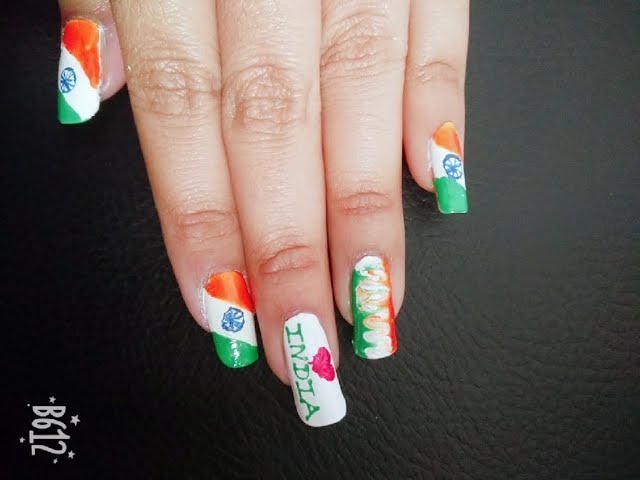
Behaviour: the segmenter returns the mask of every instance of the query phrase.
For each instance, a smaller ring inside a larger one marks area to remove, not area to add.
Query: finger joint
[[[287,66],[283,60],[263,59],[247,67],[234,72],[225,81],[223,86],[225,110],[229,112],[232,126],[248,133],[279,136],[294,131],[296,127],[305,124],[307,116],[309,89],[302,77],[295,69]]]
[[[181,57],[171,53],[159,52],[142,59],[132,66],[127,83],[129,92],[133,105],[140,110],[161,116],[182,117],[195,117],[211,113],[219,106],[220,92],[220,83],[219,74],[201,63],[186,57]]]
[[[335,195],[331,203],[331,209],[340,216],[345,217],[363,217],[368,216],[391,215],[398,203],[394,201],[394,197],[390,193],[377,190],[359,190],[350,192],[343,192]]]
[[[424,62],[420,62],[416,64],[408,66],[407,79],[411,82],[420,85],[439,83],[449,85],[459,89],[464,87],[464,76],[458,68],[454,67],[452,63],[444,60],[432,60]]]
[[[195,211],[177,212],[170,213],[170,222],[173,227],[175,235],[183,242],[188,244],[190,248],[197,249],[200,245],[204,248],[210,248],[212,244],[219,242],[224,239],[233,238],[239,234],[239,226],[237,212],[233,210],[224,208],[218,209],[214,208],[212,209],[204,209]]]
[[[376,7],[366,6],[340,19],[333,21],[330,28],[331,34],[325,48],[321,51],[321,73],[323,80],[343,77],[354,78],[374,78],[382,73],[393,71],[403,71],[407,48],[406,39],[394,32],[389,16],[381,6]]]
[[[267,243],[255,252],[257,270],[261,277],[274,284],[283,284],[294,281],[300,281],[311,276],[318,271],[320,264],[317,248],[311,243],[294,236],[287,235],[273,240]]]

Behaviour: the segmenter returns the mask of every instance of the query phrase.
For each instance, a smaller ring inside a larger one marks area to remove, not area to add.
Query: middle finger
[[[335,372],[337,344],[326,240],[324,181],[320,136],[319,54],[320,29],[320,0],[315,0],[217,0],[222,72],[223,133],[242,232],[248,271],[267,360],[276,374],[291,384],[298,413],[304,422],[314,427],[338,422],[344,415],[346,407]]]

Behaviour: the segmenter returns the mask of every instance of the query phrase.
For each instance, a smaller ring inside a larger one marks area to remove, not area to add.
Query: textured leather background
[[[68,129],[56,124],[54,83],[58,50],[58,18],[54,1],[24,0],[4,3],[0,33],[2,76],[2,234],[0,241],[4,278],[0,314],[4,325],[3,442],[2,478],[147,478],[598,479],[639,479],[640,471],[640,6],[638,1],[473,1],[468,77],[467,168],[471,214],[462,217],[437,214],[434,200],[404,178],[408,257],[406,302],[399,318],[400,350],[390,361],[366,362],[349,353],[350,328],[341,322],[341,376],[349,411],[346,420],[334,427],[314,431],[296,418],[290,391],[278,382],[263,362],[242,371],[225,370],[215,359],[210,338],[191,320],[180,297],[166,257],[125,92],[105,104],[97,119],[84,126]],[[48,457],[29,457],[28,447],[17,442],[30,429],[29,403],[46,403],[50,394],[81,416],[70,442],[77,458],[54,465]]]

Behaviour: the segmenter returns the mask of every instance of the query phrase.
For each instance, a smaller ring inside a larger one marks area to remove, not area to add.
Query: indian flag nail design
[[[464,164],[461,147],[457,131],[453,123],[447,122],[437,130],[429,142],[428,153],[434,176],[434,182],[439,210],[444,214],[459,213],[466,213],[468,209],[464,169]]]
[[[99,108],[100,100],[99,92],[101,73],[101,61],[100,57],[102,37],[102,29],[97,23],[84,19],[75,19],[69,21],[65,26],[62,33],[61,52],[58,74],[58,118],[61,124],[76,124],[85,122],[95,115]]]
[[[390,272],[387,262],[377,256],[365,256],[356,264],[352,273],[351,294],[351,304],[353,317],[354,333],[353,345],[357,355],[369,359],[380,359],[391,355],[397,350],[397,341],[390,278]]]
[[[340,421],[346,415],[346,403],[342,393],[329,345],[323,328],[315,315],[306,313],[301,313],[289,319],[285,322],[283,335],[288,372],[297,411],[302,421],[308,425],[315,427],[326,426]]]
[[[243,275],[237,270],[213,275],[208,279],[202,291],[205,314],[211,330],[216,351],[223,364],[231,368],[238,368],[247,366],[255,362],[258,358],[258,351],[254,320],[254,308]]]

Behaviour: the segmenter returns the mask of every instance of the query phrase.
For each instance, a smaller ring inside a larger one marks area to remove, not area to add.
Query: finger
[[[467,201],[461,142],[464,137],[464,125],[465,105],[464,89],[468,36],[469,0],[452,0],[445,2],[437,0],[413,0],[411,6],[408,54],[404,98],[404,140],[407,163],[416,182],[431,192],[435,187],[439,208],[442,213],[466,213]]]
[[[337,343],[326,242],[324,181],[320,144],[319,59],[320,1],[218,0],[218,5],[223,81],[223,131],[241,224],[249,276],[255,299],[265,353],[271,368],[283,381],[291,383],[298,412],[305,423],[315,426],[326,425],[340,420],[345,415],[345,403],[333,370],[337,359]]]
[[[195,0],[178,5],[172,0],[113,0],[112,4],[127,65],[129,94],[168,253],[184,299],[191,313],[202,326],[211,329],[219,358],[228,367],[243,367],[257,360],[257,347],[251,302],[242,273],[245,269],[241,240],[225,157],[220,126],[220,73],[214,4],[208,0]]]
[[[61,38],[61,54],[58,73],[58,117],[60,122],[64,124],[82,123],[92,118],[99,109],[100,101],[109,98],[122,88],[125,82],[122,58],[119,43],[108,0],[59,0],[63,28]]]
[[[395,314],[401,306],[404,289],[404,232],[401,191],[402,139],[402,102],[409,7],[409,1],[395,1],[392,9],[383,2],[356,0],[325,0],[323,4],[323,35],[321,73],[323,143],[328,201],[328,223],[334,294],[337,305],[343,316],[354,323],[354,346],[356,354],[365,358],[384,358],[396,351]]]

